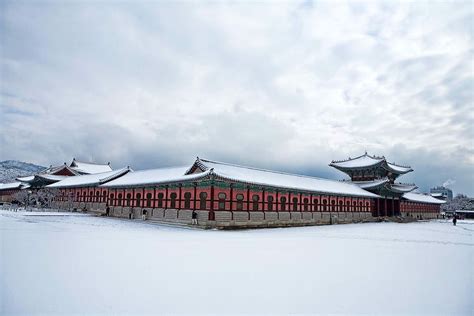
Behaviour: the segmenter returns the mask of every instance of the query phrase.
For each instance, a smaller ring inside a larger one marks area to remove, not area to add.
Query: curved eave
[[[42,175],[40,174],[35,176],[35,180],[46,181],[53,183],[63,180],[66,176],[62,177],[60,176]]]
[[[414,170],[410,167],[395,166],[395,168],[389,163],[387,163],[383,165],[384,169],[393,173],[401,175],[401,174],[405,174],[413,171]]]
[[[372,169],[375,167],[379,167],[383,163],[383,159],[382,161],[380,161],[370,165],[360,166],[347,166],[339,165],[338,163],[332,162],[328,165],[335,168],[341,171],[345,172],[353,170],[357,170]]]
[[[365,181],[367,182],[361,181],[355,181],[351,183],[353,183],[363,189],[375,189],[383,186],[390,181],[387,179],[382,179],[384,180],[372,181]]]
[[[33,176],[31,176],[19,177],[15,178],[15,180],[26,183],[28,183],[34,180],[35,178],[34,174]]]
[[[310,194],[322,194],[338,196],[356,197],[360,197],[375,198],[379,196],[370,192],[366,191],[368,193],[359,194],[355,194],[340,192],[320,190],[312,190],[303,188],[287,186],[272,185],[272,184],[250,181],[244,180],[230,177],[214,173],[214,179],[228,181],[241,184],[266,187],[278,190],[279,189],[287,190],[292,191],[306,192]],[[360,190],[364,191],[363,189]]]
[[[393,192],[402,194],[410,192],[418,188],[418,187],[414,185],[412,186],[396,185],[389,184],[385,185],[385,188],[390,191]]]

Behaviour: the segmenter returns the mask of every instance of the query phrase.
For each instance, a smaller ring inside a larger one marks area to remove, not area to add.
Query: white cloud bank
[[[112,162],[117,167],[128,164],[140,168],[191,162],[195,155],[229,161],[335,177],[339,175],[326,167],[330,160],[362,154],[365,150],[414,167],[415,173],[400,180],[414,181],[425,190],[450,178],[457,180],[452,189],[474,195],[473,28],[473,7],[469,1],[427,3],[393,2],[207,3],[131,2],[127,4],[80,2],[65,3],[1,2],[0,21],[0,112],[1,116],[0,159],[17,159],[46,164],[78,158]]]

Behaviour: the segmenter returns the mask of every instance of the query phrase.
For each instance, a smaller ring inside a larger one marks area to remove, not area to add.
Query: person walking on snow
[[[197,214],[195,210],[193,210],[192,215],[192,223],[193,225],[197,225],[198,224],[197,219]]]
[[[144,209],[142,211],[142,220],[146,220],[147,211],[148,210]]]
[[[456,226],[457,220],[457,215],[455,214],[453,218],[453,225]]]

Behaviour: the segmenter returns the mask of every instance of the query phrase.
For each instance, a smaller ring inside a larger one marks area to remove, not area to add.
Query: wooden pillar
[[[169,186],[167,184],[165,187],[165,195],[164,199],[165,205],[164,209],[166,210],[168,207],[168,193],[169,189],[168,191]]]
[[[211,184],[211,196],[210,203],[211,201],[210,210],[213,211],[214,209],[214,186],[215,185]]]
[[[197,183],[192,184],[194,185],[193,204],[193,210],[196,210],[196,201],[197,187]]]
[[[182,194],[182,184],[179,184],[179,189],[178,204],[178,210],[181,210]]]
[[[233,209],[233,184],[230,184],[230,202],[229,207],[230,205],[230,210],[232,213]]]
[[[276,195],[274,196],[276,196],[275,200],[276,198],[275,205],[275,211],[278,213],[280,209],[279,206],[280,208],[279,199],[279,192],[280,191],[276,190]]]
[[[291,191],[289,191],[288,194],[288,199],[287,203],[288,207],[288,212],[293,212],[293,201],[291,199]]]
[[[299,210],[300,212],[304,211],[304,208],[302,200],[302,193],[300,193],[299,196],[299,204],[298,202],[299,206]]]
[[[230,208],[231,216],[231,220],[234,220],[233,215],[233,185],[231,182],[230,187]]]
[[[250,202],[250,188],[251,187],[247,186],[247,212],[251,211],[250,210],[250,206],[249,208]],[[250,217],[250,214],[249,215]]]

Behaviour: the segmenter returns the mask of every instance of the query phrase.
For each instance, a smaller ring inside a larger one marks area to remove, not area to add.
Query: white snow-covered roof
[[[70,166],[73,169],[81,173],[90,174],[94,174],[107,172],[112,171],[112,169],[109,164],[100,164],[81,162],[74,159],[73,160]]]
[[[430,195],[434,197],[443,197],[443,194],[441,193],[431,193]]]
[[[35,176],[33,174],[32,176],[18,177],[15,179],[22,182],[29,182],[33,180],[34,180]]]
[[[353,181],[351,182],[364,189],[375,188],[388,182],[389,182],[389,180],[386,176],[385,178],[378,179],[370,181]]]
[[[376,165],[384,161],[386,159],[383,157],[379,157],[371,156],[366,153],[364,155],[356,157],[357,158],[349,158],[348,160],[340,161],[331,161],[330,166],[338,167],[343,168],[357,168],[368,167]]]
[[[400,166],[393,163],[391,163],[387,162],[387,165],[391,170],[396,172],[397,173],[406,173],[412,171],[414,170],[410,167],[406,166]]]
[[[377,195],[364,190],[354,184],[350,183],[301,175],[242,166],[202,159],[198,159],[196,162],[198,165],[212,171],[216,177],[239,182],[258,185],[265,185],[280,188],[296,190],[308,191],[331,194],[339,194],[353,196],[374,197],[378,197]]]
[[[20,189],[22,185],[22,183],[20,182],[14,182],[10,183],[0,183],[0,190],[18,189]]]
[[[438,204],[443,204],[447,202],[440,200],[433,197],[432,196],[414,192],[410,192],[408,193],[403,194],[403,198],[404,198],[410,201],[427,203]]]
[[[38,177],[43,178],[45,179],[55,181],[59,181],[69,177],[69,176],[58,175],[44,174],[39,174],[35,176]]]
[[[53,184],[48,185],[45,187],[52,188],[60,188],[75,187],[94,186],[99,185],[112,180],[118,177],[122,176],[132,170],[128,167],[112,171],[100,173],[83,175],[67,177],[62,180],[57,182]]]
[[[371,156],[366,153],[365,154],[354,158],[350,158],[346,160],[338,161],[332,161],[329,165],[338,169],[342,171],[346,171],[348,169],[366,168],[379,165],[391,172],[397,174],[403,174],[414,170],[408,166],[403,166],[388,162],[384,157]]]
[[[408,184],[396,183],[392,183],[394,184],[390,184],[389,189],[400,193],[405,193],[410,192],[418,188],[417,187],[417,186],[413,184]]]
[[[175,167],[143,170],[131,172],[121,177],[107,183],[101,186],[108,187],[116,187],[139,186],[152,185],[156,184],[177,182],[184,181],[194,180],[202,178],[208,175],[209,172],[196,174],[184,175],[189,166],[184,167]]]
[[[48,168],[38,173],[39,174],[54,174],[62,171],[65,170],[73,174],[74,175],[80,175],[81,173],[74,169],[66,165],[66,163],[62,164],[64,165],[55,166],[51,166]]]

